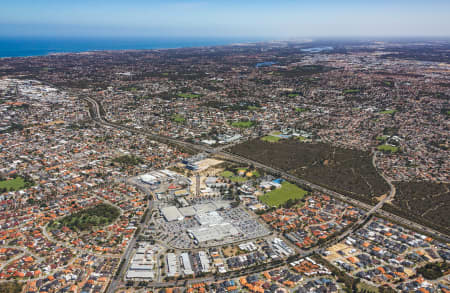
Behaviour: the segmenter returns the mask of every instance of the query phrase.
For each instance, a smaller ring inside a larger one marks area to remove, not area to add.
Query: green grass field
[[[25,180],[21,177],[17,177],[14,179],[0,181],[0,189],[5,188],[9,191],[15,191],[20,190],[24,188],[26,184]]]
[[[273,190],[260,197],[260,200],[267,205],[273,207],[282,205],[290,199],[300,199],[304,198],[307,193],[308,192],[293,184],[286,181],[282,183],[282,187],[278,189]]]
[[[288,97],[297,97],[300,95],[297,93],[292,93],[288,94]]]
[[[396,153],[400,150],[399,147],[388,145],[381,145],[376,148],[379,150],[385,152]]]
[[[260,108],[261,107],[255,106],[248,106],[248,110],[259,110]]]
[[[299,136],[298,139],[303,142],[303,141],[307,140],[307,138],[303,136]]]
[[[381,136],[377,136],[376,139],[376,140],[381,141],[386,141],[388,138],[388,136],[382,135]]]
[[[235,176],[233,176],[229,179],[233,182],[240,183],[246,182],[249,179],[245,177]]]
[[[186,120],[182,115],[178,114],[175,114],[171,117],[174,122],[180,123],[184,123]]]
[[[260,139],[267,142],[269,142],[273,143],[277,142],[282,138],[275,136],[268,135],[270,136],[265,136]]]
[[[234,173],[230,171],[224,171],[220,173],[220,177],[221,176],[225,178],[230,178],[234,176]]]
[[[188,99],[196,98],[200,97],[200,95],[191,93],[179,93],[178,96],[184,98],[190,98]]]
[[[358,89],[348,89],[343,91],[345,95],[346,94],[351,94],[358,93],[361,91]]]
[[[239,122],[234,122],[231,124],[233,127],[242,128],[249,128],[255,125],[256,123],[253,121],[237,121]]]
[[[394,109],[390,109],[392,110],[386,110],[378,112],[381,114],[392,114],[398,111]]]
[[[305,108],[297,108],[296,107],[295,112],[299,113],[306,112],[309,110]]]

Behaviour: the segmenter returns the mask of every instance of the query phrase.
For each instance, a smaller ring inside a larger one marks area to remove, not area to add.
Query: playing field
[[[261,138],[261,140],[274,143],[279,141],[282,138],[275,136],[268,135],[270,136],[265,136]]]
[[[233,176],[229,179],[233,182],[242,183],[248,180],[248,178],[237,176]]]
[[[234,176],[234,173],[230,171],[222,171],[224,172],[220,173],[220,176],[227,178],[232,178],[230,177]]]
[[[191,93],[181,93],[177,95],[180,96],[178,97],[193,99],[191,98],[196,98],[200,97],[200,95]]]
[[[172,116],[172,120],[178,123],[182,123],[186,121],[186,120],[182,115],[176,114]]]
[[[306,112],[309,110],[305,108],[296,108],[295,110],[297,113]]]
[[[25,180],[21,177],[17,177],[14,179],[0,181],[0,189],[2,188],[6,188],[6,190],[11,191],[16,191],[24,188],[25,186]]]
[[[377,149],[384,152],[397,153],[399,151],[399,147],[388,145],[381,145],[377,147]]]
[[[290,199],[302,199],[308,192],[291,183],[286,181],[282,183],[282,187],[278,189],[273,190],[260,197],[260,200],[264,203],[269,206],[278,206],[286,202]]]

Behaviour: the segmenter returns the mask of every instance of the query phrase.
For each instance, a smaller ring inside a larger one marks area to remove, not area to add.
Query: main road
[[[82,98],[89,103],[91,118],[100,125],[128,131],[133,133],[142,134],[156,141],[181,147],[187,149],[213,155],[226,160],[251,165],[269,173],[313,190],[330,195],[336,198],[362,208],[368,211],[364,216],[355,223],[347,230],[334,239],[330,239],[326,244],[336,243],[352,233],[368,220],[374,213],[378,213],[384,217],[407,226],[414,228],[415,230],[422,231],[450,242],[450,237],[439,232],[385,211],[381,209],[385,202],[392,199],[395,195],[395,187],[389,179],[383,174],[380,175],[386,180],[390,187],[390,193],[381,200],[374,206],[367,204],[321,186],[304,180],[286,172],[258,162],[226,151],[222,148],[214,148],[187,142],[177,139],[148,132],[144,130],[111,123],[104,118],[101,113],[102,109],[100,103],[95,99],[88,97]],[[132,250],[136,242],[136,238],[134,236],[120,260],[126,262],[120,267],[119,278],[112,280],[107,292],[110,293],[114,292],[118,285],[126,270],[128,261]],[[375,151],[373,159],[373,163],[375,166],[376,155]],[[319,248],[316,248],[308,253],[316,252]],[[146,221],[139,226],[143,228]],[[211,278],[204,278],[205,280]],[[162,284],[156,284],[161,286]]]
[[[214,148],[187,142],[169,137],[150,133],[144,130],[120,125],[107,121],[101,114],[102,109],[100,103],[95,99],[88,97],[82,98],[88,102],[92,111],[90,113],[93,120],[102,125],[146,135],[152,139],[163,143],[167,143],[188,149],[213,155],[230,161],[252,165],[269,173],[313,190],[327,194],[341,200],[362,208],[368,211],[363,219],[361,219],[362,222],[369,217],[376,213],[386,218],[412,228],[416,230],[450,242],[450,237],[447,235],[409,220],[403,218],[381,209],[385,202],[392,199],[395,194],[395,185],[381,172],[381,176],[386,180],[390,187],[390,191],[389,195],[385,197],[374,206],[368,204],[349,197],[316,184],[304,180],[286,172],[246,158],[226,151],[221,148]],[[375,166],[376,154],[375,152],[372,162]]]

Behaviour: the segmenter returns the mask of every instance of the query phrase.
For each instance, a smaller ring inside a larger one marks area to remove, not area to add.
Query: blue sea
[[[0,57],[14,57],[37,56],[46,55],[54,53],[83,52],[87,51],[110,50],[129,50],[154,49],[195,47],[212,46],[227,45],[235,43],[240,43],[265,41],[261,39],[243,38],[189,38],[185,37],[181,38],[110,38],[12,38],[0,37]]]

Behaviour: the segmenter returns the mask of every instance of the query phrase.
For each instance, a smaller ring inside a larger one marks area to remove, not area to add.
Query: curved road
[[[312,183],[294,176],[286,172],[260,163],[238,155],[233,154],[223,150],[223,147],[215,149],[207,146],[199,145],[168,137],[154,134],[146,131],[112,123],[106,120],[101,114],[101,107],[98,101],[88,96],[83,99],[88,102],[93,113],[90,112],[91,118],[96,122],[101,125],[145,135],[156,141],[175,145],[192,150],[215,155],[223,159],[239,163],[245,163],[287,180],[309,188],[316,191],[324,193],[367,210],[369,211],[349,229],[327,243],[330,244],[338,242],[356,230],[375,213],[377,213],[387,218],[405,225],[438,237],[450,242],[450,237],[439,232],[387,212],[381,209],[385,202],[392,199],[395,195],[396,190],[390,179],[386,177],[383,173],[380,173],[390,187],[390,193],[374,206],[359,201],[323,187]],[[122,256],[121,260],[128,260],[132,247],[134,247],[136,238],[134,237],[127,248],[126,253]],[[117,288],[119,284],[118,280],[113,279],[107,291],[109,293],[114,292]],[[152,283],[157,287],[171,285],[177,282],[170,282],[168,283]],[[119,274],[120,277],[125,273],[126,265],[124,265]],[[321,249],[319,247],[307,252],[308,255]],[[376,166],[376,152],[374,152],[372,163]],[[198,279],[196,282],[203,280],[213,280],[213,277]]]
[[[450,243],[450,236],[398,216],[381,209],[384,203],[395,196],[395,187],[390,180],[382,172],[381,175],[387,182],[391,189],[390,194],[374,206],[359,201],[323,187],[312,183],[294,176],[286,172],[260,163],[238,155],[225,151],[221,148],[216,149],[207,146],[199,145],[187,142],[169,137],[153,134],[146,131],[112,123],[106,120],[102,117],[100,109],[101,107],[98,101],[89,97],[85,97],[84,100],[87,101],[94,111],[92,119],[102,125],[146,135],[153,139],[153,140],[176,145],[193,150],[215,155],[226,160],[252,165],[267,172],[309,188],[313,190],[327,194],[346,202],[353,204],[367,210],[366,218],[375,213],[406,226],[409,226],[417,230],[445,240]],[[373,159],[373,165],[376,159],[375,152]]]

